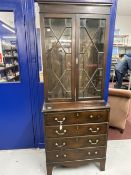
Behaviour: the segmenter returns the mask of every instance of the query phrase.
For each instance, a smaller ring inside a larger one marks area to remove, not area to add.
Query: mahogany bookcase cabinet
[[[44,115],[45,141],[47,172],[48,175],[52,174],[53,166],[58,166],[75,167],[89,162],[90,161],[100,162],[100,170],[104,171],[105,167],[107,142],[107,140],[109,113],[109,106],[104,103],[104,89],[106,65],[108,38],[109,20],[111,3],[97,3],[94,1],[90,2],[82,1],[50,1],[38,0],[40,11],[42,52],[44,76],[45,100],[43,109]]]

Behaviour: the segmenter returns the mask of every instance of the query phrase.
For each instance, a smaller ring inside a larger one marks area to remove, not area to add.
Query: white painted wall
[[[120,34],[129,35],[129,40],[128,45],[131,46],[131,16],[127,16],[117,15],[116,22],[116,26],[115,27],[116,29],[120,29]]]
[[[34,5],[35,9],[35,16],[36,28],[40,28],[40,18],[39,11],[39,7],[38,3],[35,3],[35,7]]]
[[[129,16],[131,15],[131,0],[118,0],[118,2],[117,11],[118,15],[122,15]]]
[[[120,29],[120,34],[129,35],[129,44],[127,45],[131,46],[131,0],[118,0],[117,13],[116,23],[116,27],[114,28],[119,29]]]

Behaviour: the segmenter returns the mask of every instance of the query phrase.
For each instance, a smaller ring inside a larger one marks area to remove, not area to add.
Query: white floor
[[[108,141],[107,159],[106,166],[106,171],[102,172],[99,170],[98,166],[93,163],[88,164],[88,165],[77,168],[54,168],[52,175],[131,175],[131,140],[124,140],[120,141]],[[45,160],[45,154],[44,150],[34,149],[29,149],[25,150],[21,150],[5,151],[0,151],[0,175],[46,175]]]

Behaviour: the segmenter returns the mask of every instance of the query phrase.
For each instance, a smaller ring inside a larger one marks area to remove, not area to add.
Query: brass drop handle
[[[56,129],[56,134],[60,135],[64,135],[67,131],[68,130],[64,130],[62,134],[62,131],[61,133],[57,130]]]
[[[90,115],[91,120],[93,118],[95,117],[92,115]]]
[[[91,128],[88,129],[93,133],[97,133],[100,129],[101,128],[96,128],[96,130],[94,130]]]
[[[62,145],[60,145],[57,143],[55,143],[55,146],[59,148],[61,148],[65,146],[67,144],[64,142],[63,141]]]
[[[60,125],[64,122],[66,118],[65,117],[61,120],[58,120],[58,118],[55,118],[55,122],[56,120],[59,124],[60,122]]]
[[[63,155],[65,159],[67,156],[66,154]]]
[[[95,155],[99,154],[97,153],[99,152],[95,151]]]
[[[88,155],[91,155],[91,152],[88,152]]]
[[[98,144],[99,140],[97,140],[94,142],[91,140],[89,140],[89,143],[91,143],[91,145],[95,145]]]

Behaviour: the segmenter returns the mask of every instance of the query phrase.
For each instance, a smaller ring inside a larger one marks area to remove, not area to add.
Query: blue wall
[[[22,1],[23,9],[23,14],[25,14],[25,25],[26,35],[27,49],[28,65],[30,81],[29,80],[31,90],[30,91],[31,107],[32,111],[33,125],[35,141],[35,147],[38,147],[44,143],[42,142],[41,144],[41,132],[43,135],[43,129],[41,129],[42,125],[42,120],[43,118],[41,112],[42,107],[41,102],[41,98],[43,98],[43,91],[41,91],[41,87],[39,81],[39,74],[38,57],[38,53],[37,38],[35,24],[34,4],[34,0],[24,0]]]
[[[108,49],[107,58],[106,74],[105,88],[104,97],[106,103],[108,100],[108,92],[110,77],[111,62],[112,58],[113,44],[114,37],[115,25],[116,16],[117,6],[117,4],[118,0],[114,0],[113,3],[111,10],[110,22],[109,33]]]

